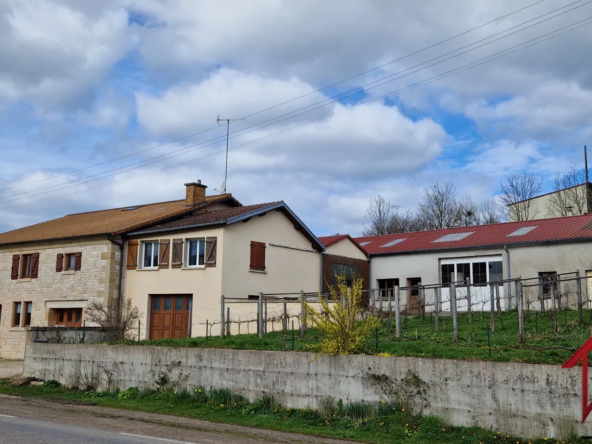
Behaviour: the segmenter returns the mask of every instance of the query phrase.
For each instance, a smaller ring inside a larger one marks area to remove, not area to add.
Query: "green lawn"
[[[439,331],[435,332],[434,318],[428,315],[424,321],[418,316],[401,317],[401,338],[397,339],[393,334],[389,335],[386,320],[381,329],[368,340],[365,354],[386,354],[394,356],[406,356],[455,359],[476,359],[509,362],[522,362],[552,364],[563,364],[590,336],[590,321],[592,313],[587,310],[584,315],[585,326],[578,325],[578,312],[574,310],[566,310],[557,313],[558,334],[553,333],[551,315],[529,312],[525,313],[525,344],[519,342],[516,312],[502,312],[501,316],[496,315],[496,329],[491,334],[491,351],[488,347],[487,326],[490,321],[489,313],[475,313],[471,323],[467,314],[459,315],[459,339],[455,343],[452,339],[452,317],[440,317]],[[319,340],[319,333],[313,328],[309,328],[307,338],[300,338],[300,331],[275,332],[269,333],[261,340],[256,334],[232,336],[221,340],[219,336],[207,338],[177,339],[135,342],[125,341],[131,345],[152,345],[178,347],[202,347],[259,350],[286,350],[307,351]],[[394,318],[392,330],[394,334]]]
[[[216,422],[230,423],[261,428],[362,441],[372,443],[413,443],[417,444],[450,443],[481,443],[486,444],[502,442],[513,443],[557,443],[562,442],[544,438],[528,441],[491,431],[476,428],[450,427],[437,418],[409,415],[398,404],[381,404],[377,405],[328,403],[322,415],[316,411],[284,408],[270,397],[250,403],[226,390],[213,390],[207,393],[203,386],[178,392],[149,390],[140,392],[136,388],[122,392],[84,392],[57,387],[37,387],[31,386],[15,387],[5,380],[0,382],[0,393],[15,395],[85,401],[102,406],[181,416]]]

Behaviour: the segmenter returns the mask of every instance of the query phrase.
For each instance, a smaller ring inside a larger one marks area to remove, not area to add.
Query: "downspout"
[[[507,256],[507,279],[510,280],[511,278],[510,256],[510,254],[506,244],[504,244],[504,249],[506,252]],[[511,306],[512,288],[511,282],[508,282],[508,310],[511,310]]]

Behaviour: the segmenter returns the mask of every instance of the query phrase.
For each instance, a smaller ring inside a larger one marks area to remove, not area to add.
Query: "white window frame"
[[[146,270],[158,270],[159,264],[159,247],[160,243],[157,239],[156,241],[142,241],[141,244],[140,254],[141,252],[140,261],[140,268]],[[145,249],[147,244],[152,244],[153,248],[152,259],[155,259],[154,252],[155,247],[157,252],[156,257],[156,263],[149,266],[145,266],[144,263],[145,253]]]
[[[440,259],[440,268],[439,272],[441,275],[441,265],[454,265],[454,281],[458,283],[458,264],[464,263],[468,263],[470,268],[470,279],[471,285],[475,285],[474,283],[473,268],[473,263],[479,263],[486,262],[486,278],[488,283],[490,280],[490,276],[489,263],[494,262],[503,261],[502,255],[490,255],[486,256],[462,257],[444,258]],[[440,276],[440,283],[442,280],[442,276]]]
[[[205,268],[206,254],[206,238],[188,238],[184,239],[185,249],[184,258],[185,268],[190,269],[201,269]],[[198,241],[197,251],[197,260],[198,264],[194,265],[190,265],[189,259],[190,249],[190,242],[194,241]],[[199,245],[200,241],[204,246],[204,262],[201,266],[199,263]]]

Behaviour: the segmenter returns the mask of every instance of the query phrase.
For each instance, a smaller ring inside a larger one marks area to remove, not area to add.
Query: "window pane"
[[[146,267],[151,267],[152,247],[152,243],[145,243],[144,246],[144,259],[143,266]]]
[[[72,311],[70,310],[68,310],[67,315],[67,322],[70,323],[72,322]]]
[[[21,312],[21,303],[17,303],[16,306],[16,311],[19,315]]]
[[[76,310],[76,321],[78,324],[81,320],[81,314],[82,310],[81,309],[77,309],[79,310]]]
[[[442,284],[446,286],[449,286],[451,282],[455,282],[454,275],[454,264],[445,264],[441,265],[441,274]]]
[[[171,309],[172,302],[172,298],[170,297],[165,297],[165,311],[170,311]]]
[[[26,303],[25,304],[26,309],[25,320],[25,326],[30,326],[31,324],[32,303],[30,302]]]
[[[197,264],[197,246],[198,242],[194,240],[188,242],[189,246],[188,266],[196,266]]]
[[[175,310],[179,311],[183,310],[183,298],[179,297],[177,297],[176,300],[176,305]]]
[[[152,266],[154,267],[158,266],[159,260],[158,256],[159,254],[159,244],[160,243],[156,242],[152,244],[153,246],[152,250],[153,248]]]
[[[459,283],[470,284],[470,264],[468,263],[460,263],[462,264],[457,264],[457,276],[456,281]]]
[[[161,308],[161,299],[159,296],[158,298],[154,298],[154,309],[155,311],[159,311]]]
[[[482,262],[484,263],[473,263],[473,283],[476,285],[483,285],[487,283],[486,264],[486,263]]]
[[[75,269],[75,256],[74,254],[70,254],[69,256],[68,254],[68,269],[71,270]]]
[[[202,239],[202,241],[199,241],[199,265],[201,266],[205,264],[205,243]]]
[[[489,275],[490,276],[489,281],[494,282],[503,280],[503,278],[502,261],[497,261],[493,262],[489,262]]]

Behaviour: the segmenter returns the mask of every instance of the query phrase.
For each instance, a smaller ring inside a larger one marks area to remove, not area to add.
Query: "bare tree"
[[[138,308],[133,305],[131,299],[125,299],[120,306],[119,299],[112,299],[108,303],[98,300],[93,300],[88,303],[86,310],[86,316],[88,320],[98,325],[107,330],[112,340],[119,340],[129,338],[131,332],[135,330],[142,315]]]
[[[481,224],[480,215],[480,206],[474,202],[470,196],[465,196],[457,202],[458,208],[458,226],[472,226]]]
[[[389,234],[394,233],[404,233],[416,231],[421,231],[422,229],[421,223],[417,217],[409,209],[405,213],[401,214],[399,212],[395,212],[391,217],[389,225]]]
[[[586,214],[588,213],[588,196],[586,183],[586,175],[584,170],[578,170],[571,168],[570,170],[557,174],[554,180],[554,189],[555,193],[551,194],[547,202],[547,211],[549,216],[554,217],[559,217]]]
[[[437,182],[429,188],[425,190],[422,200],[418,207],[418,216],[424,229],[429,230],[454,227],[459,225],[461,221],[461,211],[459,202],[457,201],[456,188],[450,181],[442,185]]]
[[[479,214],[479,221],[481,225],[499,223],[506,222],[507,218],[504,213],[497,200],[493,198],[483,200],[481,203],[478,210]]]
[[[389,227],[395,208],[396,207],[379,194],[376,198],[370,199],[369,206],[366,212],[365,218],[369,221],[369,226],[364,229],[363,236],[369,236],[390,234]]]
[[[540,177],[526,173],[515,173],[505,178],[500,185],[501,192],[500,199],[502,203],[509,207],[509,219],[512,221],[522,221],[535,219],[538,215],[539,211],[533,206],[532,198],[540,194],[542,189],[543,179]]]

